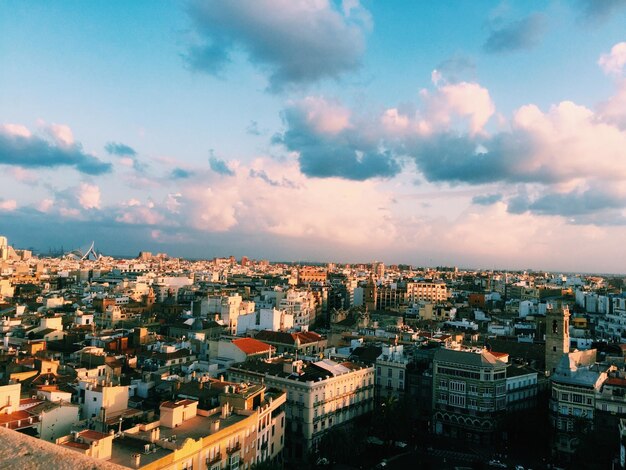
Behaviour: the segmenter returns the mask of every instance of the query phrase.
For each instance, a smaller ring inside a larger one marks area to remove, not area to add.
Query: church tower
[[[569,320],[570,314],[567,305],[562,305],[564,306],[549,308],[546,313],[546,336],[545,365],[546,370],[550,375],[554,372],[563,355],[570,352]]]

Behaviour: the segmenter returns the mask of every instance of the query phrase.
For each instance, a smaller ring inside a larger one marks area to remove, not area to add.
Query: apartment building
[[[405,353],[403,345],[383,345],[381,355],[375,360],[376,374],[376,388],[377,398],[380,400],[393,396],[398,398],[404,395],[406,384],[407,366],[410,361]]]
[[[571,453],[575,451],[577,444],[577,439],[572,434],[576,427],[592,429],[594,421],[596,404],[596,397],[607,377],[607,367],[596,363],[596,349],[584,351],[576,351],[564,354],[551,377],[550,420],[557,433],[555,444],[557,452],[564,453]]]
[[[419,301],[428,301],[434,303],[439,303],[447,301],[448,297],[448,292],[446,284],[444,282],[430,281],[418,281],[416,282],[409,282],[406,286],[406,293],[407,301],[411,304],[417,303]]]
[[[506,375],[507,363],[487,350],[461,350],[440,349],[435,353],[433,361],[433,395],[432,400],[434,433],[486,444],[491,442],[507,404]]]
[[[358,416],[372,411],[374,402],[374,367],[348,361],[338,362],[328,359],[312,362],[307,362],[280,357],[270,360],[244,363],[233,366],[228,373],[229,379],[233,381],[252,381],[286,391],[287,395],[286,415],[287,419],[286,442],[285,446],[286,458],[301,459],[316,448],[324,434],[334,427],[345,424]]]

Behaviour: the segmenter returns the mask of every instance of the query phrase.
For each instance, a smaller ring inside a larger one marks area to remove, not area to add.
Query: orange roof
[[[33,417],[33,415],[23,410],[19,410],[9,414],[0,414],[0,424],[9,423],[15,421],[27,419]]]
[[[253,338],[242,338],[231,341],[236,346],[247,355],[251,355],[258,354],[270,351],[275,349],[275,348],[261,341],[257,340]]]

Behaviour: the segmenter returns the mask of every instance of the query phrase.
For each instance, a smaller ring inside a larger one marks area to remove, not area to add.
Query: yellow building
[[[197,409],[197,401],[186,399],[163,402],[160,407],[160,420],[147,424],[141,424],[116,435],[113,441],[110,462],[130,468],[174,470],[207,469],[214,470],[228,468],[234,470],[248,470],[253,464],[280,458],[284,442],[284,428],[285,418],[284,407],[286,393],[276,390],[266,390],[264,385],[230,384],[219,383],[225,391],[219,395],[221,405],[211,410]]]

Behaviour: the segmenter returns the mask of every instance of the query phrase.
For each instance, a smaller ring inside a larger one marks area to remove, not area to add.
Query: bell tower
[[[565,305],[549,308],[546,313],[546,337],[545,366],[546,370],[550,375],[554,372],[563,355],[570,352],[569,319],[570,315],[568,307]]]

